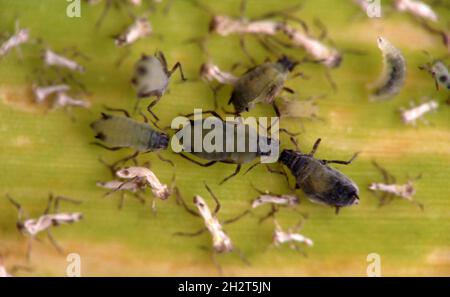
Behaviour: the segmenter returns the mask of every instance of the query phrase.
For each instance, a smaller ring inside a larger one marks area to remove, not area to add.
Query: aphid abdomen
[[[132,148],[140,152],[156,150],[157,149],[165,149],[168,144],[168,136],[155,130],[146,124],[137,122],[129,118],[119,116],[107,115],[103,115],[103,117],[91,124],[91,126],[97,134],[96,137],[102,141],[107,145],[113,147]]]
[[[168,75],[165,70],[165,67],[157,57],[149,56],[144,56],[135,64],[135,72],[132,81],[135,87],[139,98],[143,98],[151,96],[162,96],[165,92],[168,86],[169,80]]]
[[[381,99],[388,99],[398,94],[401,90],[405,82],[406,76],[406,62],[403,54],[388,41],[380,36],[378,39],[378,46],[382,52],[383,56],[383,73],[373,92],[374,97]]]

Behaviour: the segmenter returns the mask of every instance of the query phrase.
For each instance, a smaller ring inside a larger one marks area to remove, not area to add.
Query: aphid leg
[[[289,183],[289,178],[283,167],[282,167],[281,171],[276,171],[278,170],[273,169],[268,165],[266,165],[267,170],[271,173],[279,174],[280,175],[284,176],[284,177],[286,180],[288,187],[292,189],[292,188]]]
[[[120,108],[112,108],[105,105],[102,106],[105,110],[113,112],[118,112],[123,113],[126,117],[130,118],[131,117],[128,111],[124,109]]]
[[[103,144],[95,142],[92,142],[89,144],[99,146],[105,149],[112,151],[116,151],[122,149],[122,147],[109,147]],[[96,138],[98,138],[97,136]]]
[[[113,3],[113,0],[106,0],[106,2],[103,10],[98,20],[96,21],[95,28],[97,30],[99,29],[104,19],[108,13]]]
[[[26,259],[28,263],[29,263],[31,259],[32,245],[32,240],[33,240],[32,238],[28,238],[27,240],[26,255]]]
[[[233,223],[239,220],[245,216],[250,213],[250,210],[245,210],[244,212],[240,214],[233,218],[226,220],[222,221],[222,224],[225,225]]]
[[[216,206],[213,213],[215,215],[217,215],[220,210],[221,206],[220,202],[217,197],[212,191],[208,185],[204,182],[205,187],[215,202],[216,204]]]
[[[247,49],[245,41],[244,36],[240,35],[239,38],[239,40],[240,46],[243,52],[247,57],[253,65],[257,65],[257,63],[255,59],[251,56]]]
[[[240,172],[241,168],[241,164],[238,164],[236,167],[235,171],[234,172],[234,173],[227,177],[222,180],[219,184],[220,185],[221,185],[227,181],[231,178],[235,176]]]
[[[321,140],[321,138],[318,138],[314,144],[312,149],[310,153],[308,154],[312,157],[313,157],[317,150],[320,144]]]
[[[320,160],[326,164],[330,164],[331,163],[347,165],[351,164],[354,159],[358,156],[359,152],[355,153],[348,161],[336,160]]]
[[[169,78],[178,68],[179,70],[182,81],[186,81],[186,79],[183,72],[182,66],[180,62],[177,62],[169,72]]]
[[[335,215],[338,215],[340,211],[340,207],[338,206],[336,206],[335,209]]]
[[[258,162],[252,165],[245,171],[243,175],[245,175],[250,171],[256,167],[262,164],[260,163],[262,162]]]
[[[125,197],[125,193],[123,192],[122,191],[119,199],[118,209],[121,210],[123,208]]]
[[[204,233],[207,229],[206,227],[202,227],[202,228],[194,232],[176,232],[172,234],[175,236],[182,236],[193,237],[198,236]]]
[[[189,207],[184,200],[177,186],[176,188],[175,186],[174,190],[177,201],[181,204],[186,211],[194,216],[200,217],[200,214],[196,211],[190,208]]]
[[[208,167],[213,165],[218,162],[216,161],[211,161],[204,164],[200,162],[190,158],[184,154],[182,153],[178,154],[183,158],[191,162],[203,167]]]
[[[271,208],[271,210],[265,215],[258,220],[259,225],[260,224],[262,223],[267,219],[273,217],[274,217],[274,216],[279,209],[274,205],[272,203]]]
[[[294,133],[295,132],[290,132],[290,131],[284,128],[280,128],[279,131],[280,133],[284,133],[291,137],[295,137],[301,134],[300,132]]]
[[[248,266],[252,265],[251,264],[245,256],[245,255],[239,248],[235,246],[234,249],[234,251],[238,254],[241,261]]]
[[[213,250],[211,252],[211,260],[213,264],[216,268],[218,270],[218,274],[222,276],[223,275],[223,271],[222,267],[218,261],[217,258],[217,252]]]
[[[48,198],[48,200],[46,208],[44,210],[43,215],[45,215],[49,213],[52,207],[53,201],[54,201],[54,197],[52,193],[50,191]]]
[[[250,182],[250,186],[258,193],[261,195],[269,194],[269,192],[268,191],[264,191],[257,188],[256,187],[252,182]]]
[[[286,87],[283,87],[283,91],[287,92],[291,94],[295,94],[295,91],[290,88]]]
[[[379,170],[383,177],[384,181],[387,184],[391,184],[389,183],[395,184],[396,182],[396,178],[392,175],[385,169],[379,165],[376,161],[372,161],[373,166],[377,169]]]
[[[175,165],[173,161],[169,159],[167,159],[160,155],[162,154],[158,153],[157,152],[157,156],[161,161],[169,163],[172,167],[175,167]]]
[[[17,210],[18,212],[18,218],[17,222],[20,223],[23,217],[24,213],[22,206],[16,201],[8,194],[5,194],[6,197]]]
[[[159,102],[162,96],[157,96],[157,98],[150,103],[147,108],[147,111],[153,116],[156,121],[159,121],[159,119],[154,113],[151,109]]]
[[[62,248],[57,242],[53,236],[50,230],[47,230],[47,235],[51,244],[53,245],[58,252],[58,253],[63,254],[63,252],[64,252]]]
[[[317,29],[318,28],[320,32],[318,39],[322,41],[323,40],[327,37],[328,34],[326,26],[323,23],[320,19],[316,18],[315,18],[313,22]]]
[[[68,202],[73,204],[78,205],[82,203],[81,201],[70,198],[63,196],[56,196],[55,198],[54,196],[53,211],[55,213],[57,213],[59,209],[60,202],[63,201]],[[51,192],[50,195],[52,195]]]
[[[295,147],[296,151],[300,151],[300,150],[297,139],[294,137],[290,137],[290,141],[292,142]]]
[[[136,152],[131,155],[130,155],[118,160],[109,166],[112,172],[113,171],[115,174],[115,170],[117,167],[117,165],[125,163],[130,160],[134,160],[139,154],[141,152],[137,151]]]

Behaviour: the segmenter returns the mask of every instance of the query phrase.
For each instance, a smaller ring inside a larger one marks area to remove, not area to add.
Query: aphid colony
[[[187,123],[182,129],[161,129],[157,124],[158,118],[154,110],[155,106],[167,92],[172,75],[178,69],[182,81],[186,81],[181,63],[177,61],[170,67],[163,53],[143,54],[135,64],[130,80],[135,89],[136,103],[134,112],[143,117],[143,122],[135,119],[126,109],[106,107],[99,118],[91,123],[96,145],[111,151],[130,149],[133,153],[110,164],[103,162],[111,172],[113,180],[99,181],[95,185],[106,190],[105,197],[115,193],[120,194],[119,208],[123,207],[125,196],[130,195],[145,205],[148,188],[153,196],[151,209],[156,213],[156,200],[164,201],[172,196],[189,213],[203,220],[204,227],[195,232],[176,232],[177,236],[196,236],[208,231],[211,237],[213,257],[216,266],[221,269],[214,256],[220,253],[237,252],[244,262],[249,263],[223,227],[253,213],[258,208],[270,207],[268,212],[259,219],[260,224],[270,218],[274,226],[272,247],[285,244],[303,253],[302,246],[313,247],[313,240],[299,233],[300,225],[307,216],[299,211],[302,219],[297,226],[284,230],[275,218],[282,208],[298,210],[302,198],[294,190],[299,189],[313,202],[333,207],[337,215],[341,208],[356,205],[360,200],[360,190],[353,180],[329,164],[350,165],[359,153],[356,153],[347,161],[320,159],[315,156],[321,140],[317,139],[309,153],[302,152],[297,145],[296,135],[281,127],[280,132],[286,132],[296,146],[295,150],[283,148],[278,137],[270,137],[242,122],[241,115],[252,110],[257,103],[272,105],[277,118],[276,127],[285,118],[305,119],[318,118],[317,96],[301,101],[297,100],[296,93],[285,85],[295,69],[305,62],[312,62],[330,68],[338,68],[343,62],[343,52],[323,42],[325,30],[320,21],[316,22],[324,31],[318,39],[311,35],[305,22],[293,16],[296,7],[269,13],[251,20],[244,17],[245,1],[241,3],[241,18],[217,15],[197,0],[191,0],[194,5],[207,11],[211,16],[209,32],[224,36],[239,34],[242,49],[254,65],[240,75],[224,71],[210,60],[200,66],[200,76],[214,91],[214,100],[221,85],[231,85],[228,103],[234,110],[225,112],[239,117],[232,121],[225,120],[218,114],[218,101],[215,110],[204,111],[199,120],[194,114],[186,115]],[[159,152],[169,150],[169,143],[176,139],[182,151],[174,155],[203,167],[208,167],[220,162],[236,166],[234,172],[222,179],[220,185],[239,174],[242,166],[253,163],[246,172],[261,164],[256,159],[276,153],[276,169],[267,166],[268,174],[280,174],[284,176],[290,189],[289,193],[276,194],[267,190],[254,189],[259,195],[251,201],[248,208],[235,217],[227,220],[219,220],[220,201],[205,182],[205,188],[216,204],[213,211],[203,196],[195,195],[192,202],[195,210],[184,199],[175,182],[175,166],[173,161],[164,158]],[[33,85],[34,100],[39,105],[53,97],[53,107],[77,106],[87,108],[91,102],[68,95],[73,88],[86,89],[75,77],[74,73],[83,73],[87,70],[74,57],[86,57],[77,51],[72,51],[72,58],[46,47],[42,51],[42,72],[55,71],[57,81],[41,76]],[[76,200],[51,195],[43,215],[35,219],[24,218],[24,211],[19,203],[8,195],[7,198],[18,211],[17,229],[29,238],[27,258],[31,255],[31,243],[43,231],[58,251],[62,250],[51,234],[51,229],[59,225],[79,222],[84,216],[78,212],[58,212],[59,200],[79,204]],[[378,82],[373,85],[371,99],[389,99],[400,93],[406,81],[407,63],[402,51],[381,35],[376,41],[383,57],[383,72]],[[369,188],[379,200],[379,206],[386,205],[396,198],[414,203],[423,209],[423,205],[412,198],[416,191],[412,179],[403,184],[397,184],[395,178],[374,161],[374,166],[381,172],[384,181],[370,183]],[[114,42],[119,47],[129,46],[153,33],[153,29],[146,15],[134,19],[133,23],[115,37]],[[157,153],[160,160],[170,164],[174,170],[171,185],[164,184],[150,167],[148,162],[140,164],[138,158],[145,153]],[[437,88],[450,89],[450,73],[443,60],[435,60],[419,67],[432,75]],[[435,22],[439,19],[429,7],[412,0],[399,0],[394,2],[397,10],[407,12],[419,18]],[[416,106],[401,111],[401,118],[406,125],[413,125],[427,113],[436,110],[440,103],[431,99]],[[195,150],[197,140],[201,142],[213,128],[204,128],[207,121],[209,127],[222,126],[224,138],[219,151]],[[243,40],[246,35],[255,36],[263,47],[271,53],[276,53],[276,58],[258,64],[248,51]],[[235,127],[243,127],[245,136],[254,135],[257,143],[267,143],[268,149],[251,150],[247,145],[242,151],[226,151],[227,144],[236,142],[239,136]],[[29,30],[16,28],[16,32],[0,45],[0,58],[30,40]],[[104,14],[99,18],[98,26],[111,5],[126,6],[140,6],[141,1],[120,1],[106,0]],[[280,52],[280,48],[299,48],[310,58],[298,59]],[[145,108],[156,121],[150,123],[138,105],[143,98],[154,98]],[[0,276],[10,276],[0,261]],[[188,140],[179,136],[186,132],[193,137]],[[195,131],[201,131],[202,139],[194,138]],[[288,40],[288,44],[276,37],[281,34]],[[366,8],[366,1],[356,1],[361,7]],[[295,179],[295,187],[290,186],[290,179]],[[290,93],[290,97],[283,96],[282,92]],[[274,128],[274,122],[266,130]],[[100,1],[87,1],[92,4]]]

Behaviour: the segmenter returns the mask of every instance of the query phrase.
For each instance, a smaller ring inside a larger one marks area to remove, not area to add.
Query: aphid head
[[[342,207],[343,206],[349,206],[359,204],[359,190],[357,186],[352,182],[349,180],[341,180],[336,183],[336,184],[333,191],[334,201],[334,206]]]
[[[339,67],[342,62],[343,58],[342,54],[337,53],[333,55],[328,59],[327,60],[326,65],[331,68],[335,68]]]
[[[288,149],[286,149],[282,151],[278,160],[278,162],[280,162],[285,165],[288,166],[296,159],[296,152],[292,150]]]
[[[163,133],[161,133],[159,139],[157,147],[157,149],[166,149],[168,147],[169,141],[169,136],[167,134]]]
[[[282,56],[282,57],[278,59],[277,63],[283,66],[284,68],[285,69],[290,72],[291,71],[300,63],[297,61],[292,60],[286,56]]]

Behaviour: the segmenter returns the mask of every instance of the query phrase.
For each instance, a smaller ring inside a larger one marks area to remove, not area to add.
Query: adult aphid
[[[191,120],[174,135],[181,143],[182,149],[179,155],[187,160],[203,167],[208,167],[218,163],[235,164],[236,166],[234,173],[223,179],[220,184],[222,184],[239,173],[243,164],[249,163],[262,156],[271,156],[272,150],[278,150],[278,139],[272,139],[266,136],[258,134],[252,126],[238,121],[224,121],[215,111],[205,111],[204,114],[212,114],[214,117],[198,120]],[[205,127],[205,120],[212,127],[221,127],[222,131],[223,140],[217,149],[209,150],[202,145],[208,134],[214,132],[214,129]],[[238,132],[241,128],[244,132],[242,136],[244,143],[244,147],[240,150],[236,149],[240,134]],[[184,154],[185,151],[197,157],[209,161],[205,163],[195,160]],[[259,162],[252,165],[246,172],[250,170],[261,163]],[[261,149],[263,144],[268,145],[267,150]],[[191,140],[185,139],[185,135],[191,136]],[[257,144],[256,148],[251,147],[252,143]],[[195,133],[200,130],[201,137]],[[198,149],[196,149],[198,143],[202,146]],[[231,143],[233,149],[229,149]],[[226,132],[231,130],[233,133]]]
[[[242,254],[233,244],[231,239],[228,234],[224,231],[223,226],[237,221],[249,213],[248,209],[241,214],[231,219],[224,221],[219,221],[217,216],[221,207],[220,203],[218,199],[206,183],[205,184],[206,189],[214,200],[216,204],[214,211],[210,209],[203,198],[198,195],[194,195],[193,201],[197,209],[197,211],[188,207],[177,188],[174,189],[177,196],[178,201],[181,202],[183,207],[192,215],[203,218],[205,226],[195,232],[190,233],[186,232],[178,232],[173,235],[180,236],[188,236],[192,237],[200,235],[207,231],[209,232],[212,238],[213,254],[213,258],[214,262],[221,272],[220,266],[215,261],[214,254],[227,253],[237,251],[240,255],[242,260],[247,263]]]
[[[272,104],[278,116],[278,111],[274,103],[277,96],[284,90],[286,90],[292,93],[293,91],[288,88],[284,87],[286,81],[290,72],[295,68],[298,62],[292,60],[285,56],[283,56],[275,62],[267,62],[250,69],[235,82],[233,91],[228,103],[233,105],[236,113],[237,114],[251,110],[256,103]]]
[[[320,137],[315,143],[313,148],[309,154],[305,154],[298,151],[288,150],[283,150],[278,160],[290,169],[296,180],[296,189],[301,189],[311,201],[331,206],[336,208],[336,213],[338,213],[340,208],[357,204],[359,203],[359,190],[356,184],[349,178],[337,170],[328,166],[331,163],[348,165],[357,157],[357,152],[349,161],[315,159],[314,155],[320,143]]]
[[[431,101],[424,102],[417,106],[413,106],[409,109],[401,109],[401,117],[404,123],[408,125],[408,124],[413,125],[415,126],[418,119],[421,119],[426,122],[426,121],[423,117],[425,114],[436,110],[439,106],[438,102],[437,102],[433,100],[429,100]]]
[[[150,23],[146,17],[139,17],[123,32],[115,37],[115,44],[119,47],[128,46],[135,42],[148,36],[152,33],[152,27]]]
[[[371,96],[375,99],[388,99],[398,94],[401,90],[405,82],[406,76],[406,62],[402,52],[398,49],[386,39],[378,36],[377,41],[378,46],[382,53],[383,59],[383,72],[378,82],[374,84],[374,90]]]
[[[372,183],[369,188],[379,200],[379,205],[380,207],[390,203],[396,198],[408,201],[418,206],[422,211],[424,208],[423,204],[413,200],[413,196],[415,195],[416,191],[413,184],[414,178],[409,180],[404,184],[396,184],[396,178],[392,175],[389,172],[374,161],[373,162],[374,167],[379,170],[383,177],[383,183]],[[418,179],[421,177],[420,175],[414,179]]]
[[[51,66],[65,68],[71,71],[78,72],[82,73],[85,72],[85,68],[81,65],[75,61],[64,56],[58,54],[49,49],[45,49],[43,55],[43,60],[45,65],[47,66]]]
[[[305,254],[299,245],[300,244],[307,245],[305,246],[312,247],[314,242],[309,238],[299,233],[302,225],[303,219],[295,227],[290,228],[286,231],[284,231],[278,222],[274,219],[275,229],[273,235],[273,245],[277,247],[284,244],[288,244],[291,249],[298,251]]]
[[[438,16],[434,10],[427,4],[421,1],[413,0],[395,0],[394,4],[395,10],[402,12],[406,12],[410,14],[415,17],[426,20],[434,22],[438,22]]]
[[[156,97],[156,99],[150,103],[147,109],[157,121],[158,117],[153,113],[152,109],[159,101],[166,91],[168,87],[170,78],[175,71],[179,69],[182,80],[186,80],[184,76],[181,64],[178,61],[169,71],[167,62],[163,53],[158,50],[153,56],[150,56],[143,54],[139,61],[135,65],[134,75],[131,81],[136,89],[138,99],[152,97]],[[136,107],[139,101],[136,103]]]
[[[52,245],[56,248],[58,252],[63,253],[62,249],[53,237],[51,233],[51,228],[64,224],[71,224],[80,221],[83,217],[82,213],[78,212],[59,212],[59,202],[62,201],[70,202],[75,204],[79,204],[82,202],[61,196],[54,197],[51,193],[48,200],[48,204],[42,216],[35,219],[29,219],[27,215],[25,215],[25,220],[23,220],[24,212],[20,204],[8,195],[5,197],[18,209],[18,219],[16,225],[17,229],[24,235],[28,236],[29,240],[27,250],[27,259],[30,260],[31,250],[31,246],[32,240],[39,240],[35,237],[40,233],[45,231]]]
[[[20,45],[21,45],[29,41],[30,37],[29,30],[24,28],[25,29],[20,29],[18,25],[18,22],[16,22],[16,32],[0,45],[0,58],[1,58],[14,48],[19,49]]]
[[[263,191],[259,190],[252,185],[252,186],[260,195],[253,200],[252,200],[251,204],[251,208],[255,209],[261,206],[270,205],[271,209],[266,215],[259,219],[260,224],[266,219],[275,215],[279,211],[280,207],[292,208],[296,208],[300,204],[300,200],[298,196],[294,194],[278,194],[268,191]]]
[[[169,138],[167,134],[156,130],[149,125],[146,118],[144,117],[145,122],[142,123],[132,119],[127,111],[122,109],[116,109],[106,108],[110,111],[121,111],[126,116],[119,116],[102,113],[101,118],[97,120],[90,125],[96,134],[95,137],[103,143],[94,142],[93,144],[100,146],[106,149],[114,151],[124,148],[130,148],[135,150],[135,153],[116,162],[110,167],[114,174],[116,164],[133,159],[141,153],[146,152],[150,152],[168,148]]]

